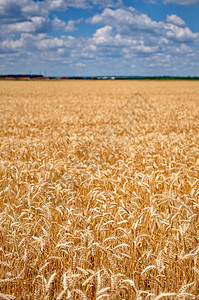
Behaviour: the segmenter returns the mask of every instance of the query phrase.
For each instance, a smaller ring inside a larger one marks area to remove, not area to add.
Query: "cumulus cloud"
[[[178,26],[186,26],[186,24],[184,20],[178,16],[176,15],[167,15],[166,21],[169,23],[171,23]]]
[[[28,20],[14,24],[4,24],[4,31],[15,33],[21,33],[21,38],[17,40],[13,38],[7,39],[2,46],[4,50],[9,48],[13,51],[15,47],[17,51],[20,47],[28,50],[32,48],[39,51],[45,51],[49,50],[56,51],[56,54],[63,55],[70,50],[70,57],[83,57],[86,59],[92,59],[97,56],[102,57],[113,56],[123,56],[125,58],[129,58],[139,54],[147,56],[153,53],[163,53],[166,51],[171,51],[176,47],[175,43],[187,43],[194,42],[198,37],[198,33],[193,33],[183,20],[176,15],[171,15],[167,16],[166,22],[158,22],[153,20],[147,15],[138,11],[132,7],[126,8],[113,9],[107,8],[86,21],[92,24],[102,26],[96,30],[92,37],[84,38],[74,38],[70,36],[64,35],[60,37],[51,37],[48,33],[58,30],[65,32],[71,32],[75,30],[77,24],[83,21],[82,19],[76,20],[70,20],[66,22],[55,16],[51,21],[48,16],[39,16],[29,17]],[[186,46],[182,46],[181,51],[186,50]]]
[[[183,28],[175,25],[173,24],[167,24],[166,27],[167,31],[166,34],[169,39],[180,42],[190,42],[197,38],[198,38],[198,33],[194,33],[187,27]]]
[[[107,7],[117,7],[122,5],[122,0],[66,0],[46,0],[42,1],[26,0],[0,0],[0,16],[5,19],[15,18],[23,18],[27,14],[31,15],[40,14],[47,14],[51,10],[59,10],[63,11],[68,9],[70,7],[79,8],[83,8],[83,9],[94,6]]]
[[[156,4],[156,0],[145,0],[146,3],[155,4]]]
[[[182,5],[191,5],[195,4],[199,2],[198,0],[164,0],[165,5],[166,4],[170,3]]]
[[[0,0],[0,24],[13,23],[20,22],[24,22],[31,17],[38,16],[48,16],[50,11],[64,11],[71,7],[76,8],[80,8],[84,9],[95,6],[104,7],[110,7],[114,8],[122,5],[122,0],[100,0],[102,1],[96,0],[46,0],[42,1],[26,0]]]
[[[1,24],[8,23],[12,23],[24,21],[28,18],[26,17],[34,16],[38,16],[45,15],[48,13],[48,9],[45,2],[35,2],[32,0],[0,0],[0,22]]]
[[[42,34],[34,35],[30,33],[23,33],[20,38],[21,39],[15,40],[7,39],[1,43],[0,44],[0,49],[2,49],[5,51],[10,51],[15,52],[20,51],[20,54],[23,56],[24,53],[30,54],[31,56],[34,51],[35,55],[45,53],[46,56],[46,51],[49,53],[55,52],[53,53],[56,54],[58,50],[60,56],[68,51],[69,53],[76,47],[78,42],[74,37],[70,36],[53,37],[46,34]],[[44,58],[48,60],[48,55]]]
[[[42,1],[26,0],[0,0],[0,22],[1,28],[0,37],[4,35],[18,33],[22,33],[27,32],[34,33],[53,32],[51,31],[61,30],[65,32],[71,32],[77,29],[77,25],[82,21],[82,19],[74,20],[70,20],[66,22],[62,20],[55,16],[53,19],[49,17],[50,12],[54,11],[64,11],[71,7],[76,8],[81,8],[83,9],[94,6],[98,6],[102,7],[105,6],[116,7],[122,4],[122,0],[101,0],[103,1],[95,0],[46,0]]]
[[[112,32],[112,27],[109,25],[107,25],[97,30],[93,36],[93,42],[98,45],[102,44],[104,45],[111,44],[113,43]]]
[[[19,21],[24,19],[24,17],[22,13],[21,7],[19,3],[16,2],[18,1],[6,1],[0,0],[0,12],[1,24],[3,23],[12,22],[16,22],[18,19]]]
[[[83,63],[76,63],[76,66],[81,67],[85,67],[87,65]]]
[[[15,24],[9,24],[7,27],[7,31],[12,32],[21,32],[19,33],[26,32],[34,32],[36,33],[47,32],[51,31],[51,21],[47,18],[39,16],[36,16],[31,18],[29,19],[31,20],[23,22],[19,22]]]
[[[168,68],[175,64],[182,64],[182,61],[179,57],[179,55],[191,55],[194,51],[195,45],[198,41],[198,33],[193,33],[183,20],[177,15],[168,15],[165,21],[156,22],[147,15],[138,11],[134,8],[129,8],[123,8],[115,9],[105,8],[102,12],[95,15],[86,21],[88,22],[100,26],[93,35],[89,42],[92,47],[95,47],[95,55],[99,58],[103,57],[109,60],[110,56],[121,57],[123,61],[131,61],[131,65],[135,65],[139,64],[141,69],[143,67],[146,69],[146,65],[154,68],[159,67],[170,70]],[[94,51],[90,50],[91,55]],[[188,59],[185,65],[188,65]]]
[[[183,19],[176,15],[171,15],[167,16],[166,22],[160,22],[154,21],[147,15],[138,11],[131,7],[127,9],[125,8],[120,8],[115,10],[108,8],[104,9],[104,10],[101,14],[97,14],[88,20],[91,24],[104,24],[110,26],[117,32],[125,36],[133,36],[141,40],[145,38],[146,41],[153,40],[153,44],[157,38],[164,38],[181,42],[187,42],[194,41],[198,37],[198,33],[193,33],[189,27],[186,24]]]
[[[67,32],[71,32],[75,30],[76,30],[75,24],[81,23],[82,19],[76,20],[70,20],[66,23],[65,21],[58,19],[60,18],[54,17],[52,20],[47,17],[35,16],[36,17],[32,17],[27,20],[23,22],[16,22],[14,25],[13,23],[7,24],[3,24],[2,27],[4,34],[10,33],[8,34],[10,35],[18,33],[36,33],[34,34],[51,32],[59,30]]]
[[[47,0],[43,1],[23,0],[0,0],[0,22],[1,26],[0,39],[0,58],[5,57],[9,63],[16,63],[16,56],[18,61],[37,63],[43,62],[50,63],[60,62],[60,64],[70,64],[79,69],[90,64],[92,72],[95,66],[108,65],[115,70],[119,70],[126,64],[127,68],[131,66],[148,67],[152,67],[158,65],[168,69],[174,61],[181,64],[180,56],[186,56],[186,63],[197,51],[197,45],[199,42],[199,36],[197,32],[192,32],[183,19],[174,14],[168,15],[164,21],[155,21],[146,14],[139,11],[132,7],[125,7],[120,0]],[[84,19],[70,20],[62,20],[55,11],[63,11],[73,7],[81,8],[83,9],[96,6],[102,8],[94,15],[85,21]],[[79,31],[76,38],[71,34],[80,27],[79,23],[84,22],[88,23],[83,26],[91,26],[94,33],[87,36],[79,36]],[[198,55],[194,55],[196,61]]]
[[[38,49],[44,51],[44,50],[62,48],[71,48],[76,45],[75,40],[75,38],[71,36],[66,36],[68,37],[63,36],[59,38],[55,37],[47,37],[38,41],[35,45]]]
[[[116,9],[118,10],[113,10],[109,8],[106,8],[101,14],[97,14],[87,21],[93,24],[103,23],[108,24],[117,28],[118,32],[131,32],[134,30],[140,30],[147,31],[159,28],[159,26],[158,22],[152,20],[148,15],[141,13],[132,7],[127,8],[129,9],[122,8]]]
[[[23,48],[23,43],[21,39],[19,40],[12,40],[6,39],[8,40],[3,41],[1,45],[2,49],[5,50],[7,49],[8,50],[14,51],[19,50]]]
[[[52,22],[52,26],[53,30],[61,30],[67,32],[72,32],[76,30],[77,28],[76,29],[76,24],[78,24],[84,20],[82,18],[77,20],[69,20],[67,23],[62,20],[58,19],[60,18],[55,17]]]
[[[61,11],[68,9],[69,7],[80,8],[85,9],[93,6],[106,7],[117,7],[121,5],[123,3],[122,0],[81,0],[47,0],[48,5],[51,10],[63,10]]]
[[[192,47],[190,47],[185,44],[181,44],[180,47],[178,47],[172,50],[174,51],[174,52],[182,54],[189,54],[193,52],[194,51],[190,48]]]

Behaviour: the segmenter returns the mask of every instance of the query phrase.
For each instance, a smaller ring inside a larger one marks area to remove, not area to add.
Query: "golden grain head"
[[[40,82],[9,82],[1,81],[0,86],[0,279],[0,299],[127,299],[196,299],[199,291],[199,264],[198,260],[199,226],[199,109],[198,101],[199,87],[197,82],[187,81],[66,81]]]

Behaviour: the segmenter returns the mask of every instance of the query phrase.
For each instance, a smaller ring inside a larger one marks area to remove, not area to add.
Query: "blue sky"
[[[152,75],[199,76],[199,0],[101,0],[0,0],[0,74],[38,73],[57,76],[128,75]]]

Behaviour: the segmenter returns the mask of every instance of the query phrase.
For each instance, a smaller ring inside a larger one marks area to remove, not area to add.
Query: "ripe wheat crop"
[[[0,82],[0,299],[116,299],[152,299],[197,299],[199,295],[199,89],[199,82],[172,81],[50,81],[46,82]]]

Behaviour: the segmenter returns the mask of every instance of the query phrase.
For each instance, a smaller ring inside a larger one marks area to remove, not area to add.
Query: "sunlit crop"
[[[0,82],[0,299],[123,299],[196,299],[199,294],[199,121],[199,82],[173,81],[73,81],[22,82]]]

